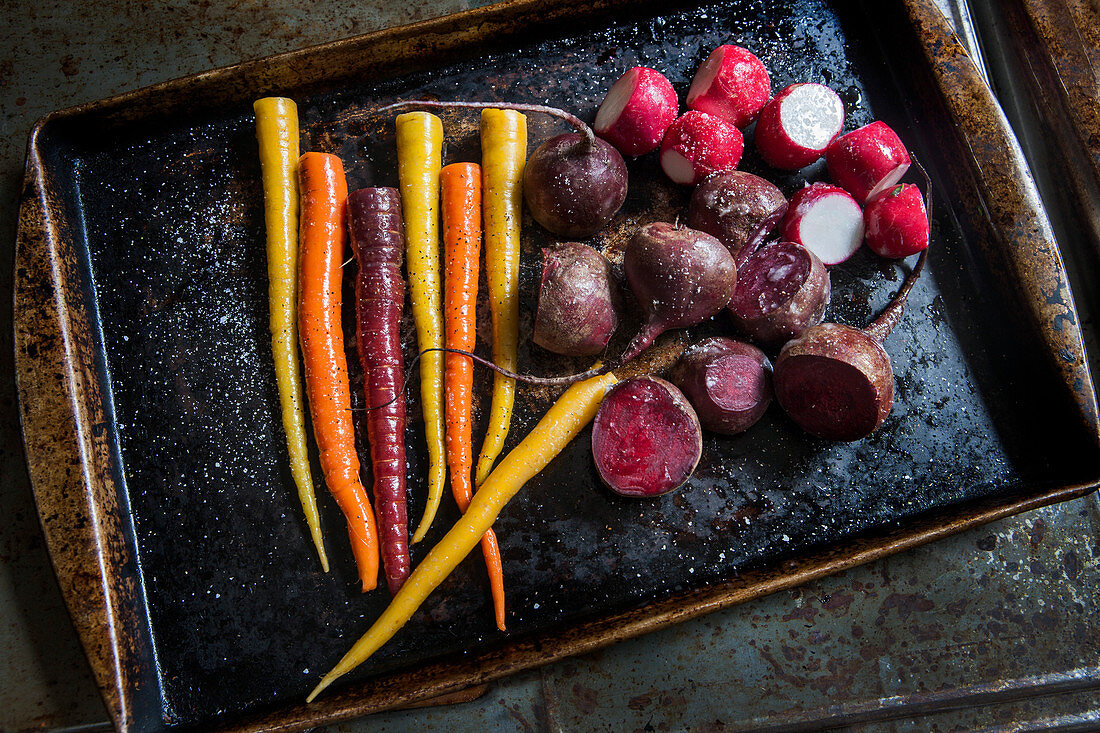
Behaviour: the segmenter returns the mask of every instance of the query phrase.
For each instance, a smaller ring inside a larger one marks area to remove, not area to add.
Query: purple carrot
[[[373,491],[383,566],[389,591],[395,594],[410,573],[406,501],[406,468],[404,438],[406,419],[404,399],[398,399],[403,382],[404,365],[399,335],[399,326],[404,300],[404,283],[401,273],[404,238],[399,192],[393,188],[366,188],[352,192],[348,198],[348,217],[351,245],[359,266],[356,289],[357,346],[364,374],[364,387],[367,405],[367,430],[373,477]]]

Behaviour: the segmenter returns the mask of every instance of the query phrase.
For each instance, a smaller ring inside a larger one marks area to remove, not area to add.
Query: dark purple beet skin
[[[647,323],[626,349],[622,361],[629,361],[651,344],[654,339],[666,330],[696,325],[720,312],[729,302],[737,283],[737,268],[732,256],[723,244],[711,235],[692,229],[661,222],[655,222],[642,227],[632,236],[624,251],[623,268],[627,281],[646,317]]]
[[[524,168],[524,197],[533,217],[546,229],[560,237],[587,239],[608,223],[625,201],[628,175],[622,156],[613,146],[601,139],[575,132],[557,136],[546,141],[532,153]]]
[[[775,364],[774,381],[776,399],[791,418],[809,433],[828,440],[853,441],[867,436],[881,425],[892,409],[894,389],[893,373],[889,357],[877,341],[862,330],[839,324],[824,323],[811,328],[784,346]]]
[[[555,353],[572,356],[593,355],[603,351],[618,325],[620,296],[608,260],[593,248],[579,243],[564,243],[543,249],[543,267],[533,337],[535,343]]]
[[[683,392],[693,406],[703,427],[718,434],[734,435],[743,432],[756,423],[766,411],[772,399],[772,365],[764,353],[752,345],[722,337],[711,337],[698,342],[685,351],[672,373],[672,380]]]
[[[715,236],[729,249],[739,267],[755,248],[782,219],[788,202],[778,187],[761,177],[742,171],[734,170],[711,175],[697,186],[691,197],[687,221],[688,226]]]
[[[729,305],[732,318],[739,331],[749,338],[767,347],[777,347],[811,327],[822,322],[831,294],[829,273],[819,258],[807,249],[795,243],[781,242],[762,248],[751,256],[739,270],[737,287]]]
[[[658,377],[644,376],[618,383],[605,397],[593,422],[592,435],[592,453],[601,479],[614,493],[630,497],[653,497],[672,491],[687,481],[700,459],[702,450],[702,435],[699,421],[687,398],[672,384]]]

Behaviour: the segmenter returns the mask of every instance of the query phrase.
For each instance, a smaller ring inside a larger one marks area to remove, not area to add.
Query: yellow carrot
[[[329,567],[324,548],[307,451],[303,412],[302,380],[298,355],[297,310],[298,288],[297,280],[299,195],[297,169],[299,154],[299,134],[297,110],[293,100],[282,98],[261,98],[254,103],[264,199],[268,268],[270,324],[273,358],[291,470],[309,529],[324,571],[328,573]]]
[[[441,296],[439,218],[440,185],[439,180],[442,156],[442,124],[438,117],[426,112],[410,112],[396,118],[398,169],[407,249],[406,264],[419,352],[444,346]],[[443,353],[437,350],[425,352],[420,361],[421,401],[429,459],[428,496],[423,516],[412,538],[413,543],[420,541],[428,531],[440,504],[446,476],[444,440]]]
[[[606,392],[618,380],[610,372],[573,385],[558,399],[527,437],[506,456],[476,492],[466,512],[414,570],[383,613],[309,695],[308,703],[336,679],[365,661],[398,631],[411,617],[423,602],[476,546],[507,503],[527,482],[537,474],[593,419]]]
[[[495,363],[511,371],[516,371],[518,343],[520,232],[522,204],[522,180],[526,154],[526,117],[515,110],[486,109],[481,112],[481,128],[485,264],[493,334],[492,355]],[[487,431],[478,459],[476,481],[479,485],[485,481],[502,449],[509,430],[515,391],[515,380],[495,374]]]

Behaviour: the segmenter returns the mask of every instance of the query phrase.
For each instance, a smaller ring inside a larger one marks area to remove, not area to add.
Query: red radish
[[[624,155],[639,156],[657,149],[668,128],[678,115],[678,101],[676,93],[668,79],[658,71],[644,67],[634,67],[621,76],[611,87],[597,112],[593,126],[596,133],[616,147]]]
[[[927,249],[929,242],[929,222],[923,199],[917,186],[910,184],[900,184],[869,202],[864,213],[867,245],[879,256],[889,258],[902,258]]]
[[[926,248],[891,303],[875,321],[863,330],[835,323],[825,323],[812,327],[783,347],[775,364],[773,379],[776,398],[792,420],[809,433],[828,440],[853,441],[867,436],[880,426],[892,409],[894,390],[893,372],[889,357],[881,343],[900,320],[908,294],[920,273],[927,257]]]
[[[594,460],[601,479],[614,493],[631,497],[652,497],[672,491],[687,481],[702,455],[702,436],[699,420],[687,399],[674,385],[658,377],[646,376],[627,380],[617,385],[605,396],[593,422],[591,442]]]
[[[694,407],[703,427],[714,432],[731,435],[743,432],[756,423],[765,412],[772,399],[771,362],[758,348],[742,342],[722,337],[711,337],[698,342],[685,351],[673,372],[672,380],[684,393]]]
[[[848,259],[860,248],[864,235],[864,217],[859,205],[847,191],[826,183],[817,182],[798,191],[791,198],[781,230],[781,237],[785,240],[800,244],[812,251],[828,266],[836,265]]]
[[[731,251],[739,268],[782,218],[787,207],[787,199],[774,184],[758,176],[742,171],[729,171],[711,175],[696,187],[691,197],[687,222],[689,226],[717,237]]]
[[[763,107],[755,128],[754,139],[762,157],[771,166],[786,170],[800,169],[819,159],[833,140],[842,130],[845,116],[843,103],[835,91],[824,85],[811,83],[789,85]]]
[[[708,113],[724,118],[739,128],[744,128],[753,121],[771,95],[770,78],[762,62],[747,49],[731,45],[723,45],[715,49],[697,71],[687,95],[687,104],[690,109]]]
[[[543,249],[543,267],[533,337],[535,343],[553,352],[566,355],[594,355],[603,351],[618,324],[618,287],[611,273],[611,266],[605,257],[591,247],[578,243],[565,243]]]
[[[680,117],[669,127],[661,144],[660,161],[662,169],[673,182],[685,185],[694,185],[712,173],[736,169],[740,161],[744,146],[743,136],[739,129],[724,119],[703,112],[689,111]]]
[[[655,338],[668,329],[692,326],[717,314],[729,303],[737,283],[737,269],[732,256],[722,243],[710,235],[685,227],[677,227],[661,221],[644,226],[635,233],[626,245],[623,258],[623,271],[630,286],[647,319],[646,324],[628,345],[621,362],[628,362],[651,344]]]
[[[810,250],[792,242],[780,242],[763,248],[748,258],[743,267],[739,268],[738,283],[729,307],[734,323],[743,334],[765,346],[776,347],[822,321],[831,296],[830,277],[822,261]]]
[[[825,154],[829,174],[835,183],[849,192],[861,205],[897,183],[907,171],[911,162],[909,154],[897,134],[885,123],[877,121],[836,138],[828,147]]]

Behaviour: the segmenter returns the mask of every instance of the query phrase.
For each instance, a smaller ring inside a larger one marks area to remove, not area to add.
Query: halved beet
[[[744,171],[728,171],[711,175],[697,186],[691,197],[687,222],[689,227],[705,232],[719,239],[730,251],[739,267],[781,220],[787,207],[787,200],[778,187],[761,177]]]
[[[836,323],[823,323],[808,330],[784,346],[775,364],[775,388],[777,400],[790,417],[807,432],[827,440],[854,441],[869,435],[885,420],[893,407],[894,383],[890,360],[881,344],[862,330]]]
[[[534,326],[533,339],[535,343],[555,353],[572,356],[593,355],[602,352],[618,325],[619,292],[608,261],[592,247],[576,242],[559,244],[543,249],[543,268]]]
[[[768,347],[776,347],[810,327],[821,322],[830,299],[831,289],[829,273],[819,258],[806,248],[792,242],[781,242],[765,247],[749,257],[738,273],[737,287],[729,304],[729,310],[738,329],[748,337]]]
[[[664,494],[681,486],[692,474],[701,456],[702,436],[699,420],[687,399],[673,384],[657,377],[645,376],[627,380],[616,385],[605,397],[593,422],[592,435],[592,450],[596,466],[602,481],[615,493],[631,497],[649,497]]]
[[[698,342],[685,351],[672,374],[672,381],[682,390],[694,407],[703,427],[714,432],[730,435],[741,433],[756,423],[764,414],[772,399],[771,363],[763,352],[749,344],[722,337],[711,337]]]

